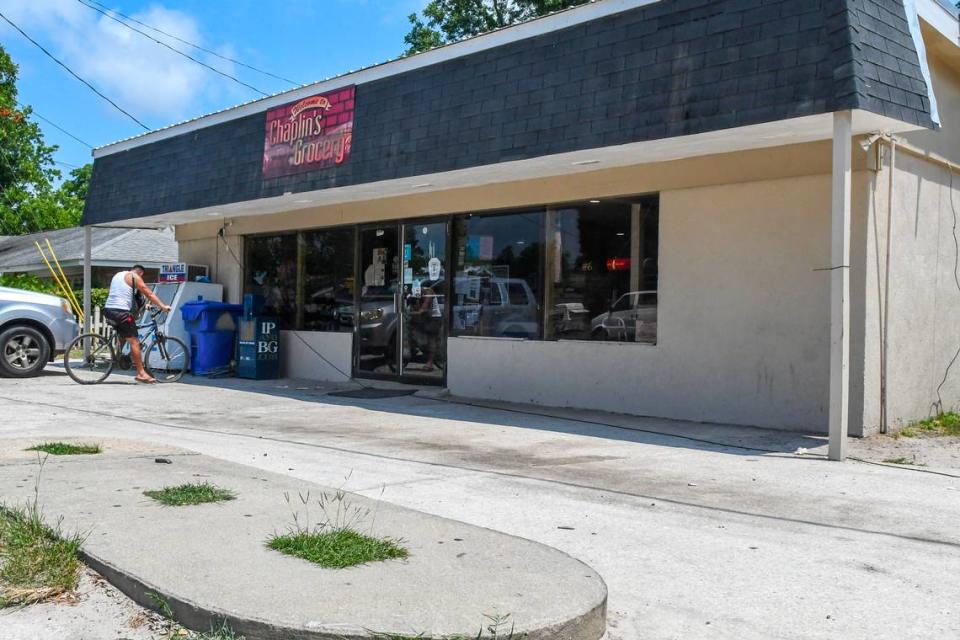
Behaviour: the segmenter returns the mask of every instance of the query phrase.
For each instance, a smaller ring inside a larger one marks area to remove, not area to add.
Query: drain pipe
[[[881,361],[880,414],[880,432],[885,435],[888,431],[888,395],[889,363],[888,350],[890,295],[891,251],[893,230],[892,225],[892,212],[894,204],[897,138],[891,135],[886,138],[890,151],[887,212],[885,262],[885,276],[882,325],[881,330],[881,348],[880,355]]]

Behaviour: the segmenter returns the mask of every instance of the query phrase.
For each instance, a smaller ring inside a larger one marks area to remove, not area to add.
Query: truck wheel
[[[11,377],[27,377],[37,375],[44,367],[49,360],[50,346],[45,337],[37,330],[32,327],[23,325],[6,328],[0,335],[0,374]]]

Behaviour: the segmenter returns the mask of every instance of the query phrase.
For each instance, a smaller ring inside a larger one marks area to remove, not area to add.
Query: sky
[[[97,0],[103,5],[219,54],[300,83],[308,83],[394,58],[403,52],[409,14],[424,7],[426,0]],[[75,0],[0,0],[0,12],[91,84],[151,129],[158,128],[261,97],[256,91],[232,81],[157,44]],[[70,75],[5,22],[0,19],[0,42],[19,66],[19,101],[95,148],[143,132],[143,128],[119,112]],[[209,65],[269,94],[292,88],[292,84],[259,73],[183,44],[138,25],[133,26]],[[60,146],[54,157],[63,173],[92,160],[90,149],[36,117],[47,142]]]

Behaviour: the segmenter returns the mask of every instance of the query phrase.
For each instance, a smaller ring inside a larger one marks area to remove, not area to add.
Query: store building
[[[331,79],[96,149],[84,225],[175,226],[181,260],[209,266],[231,300],[259,292],[283,322],[286,374],[329,381],[357,377],[446,385],[453,394],[701,421],[862,434],[879,428],[884,407],[890,425],[927,415],[939,397],[944,407],[960,401],[960,371],[944,374],[960,340],[960,292],[953,280],[951,160],[960,155],[960,58],[955,11],[935,0],[600,0],[592,4]],[[889,135],[900,141],[893,163]]]

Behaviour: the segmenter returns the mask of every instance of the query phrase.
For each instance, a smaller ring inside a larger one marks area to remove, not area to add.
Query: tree
[[[6,51],[0,45],[0,235],[15,235],[71,226],[78,224],[89,179],[89,165],[75,170],[60,189],[55,189],[54,184],[61,174],[54,166],[53,154],[58,147],[45,144],[42,132],[38,124],[30,120],[32,109],[28,106],[19,108],[17,86],[18,68]]]
[[[404,39],[407,46],[407,55],[417,53],[448,43],[574,6],[584,4],[590,0],[431,0],[422,12],[422,17],[415,14],[408,16],[412,27]]]

